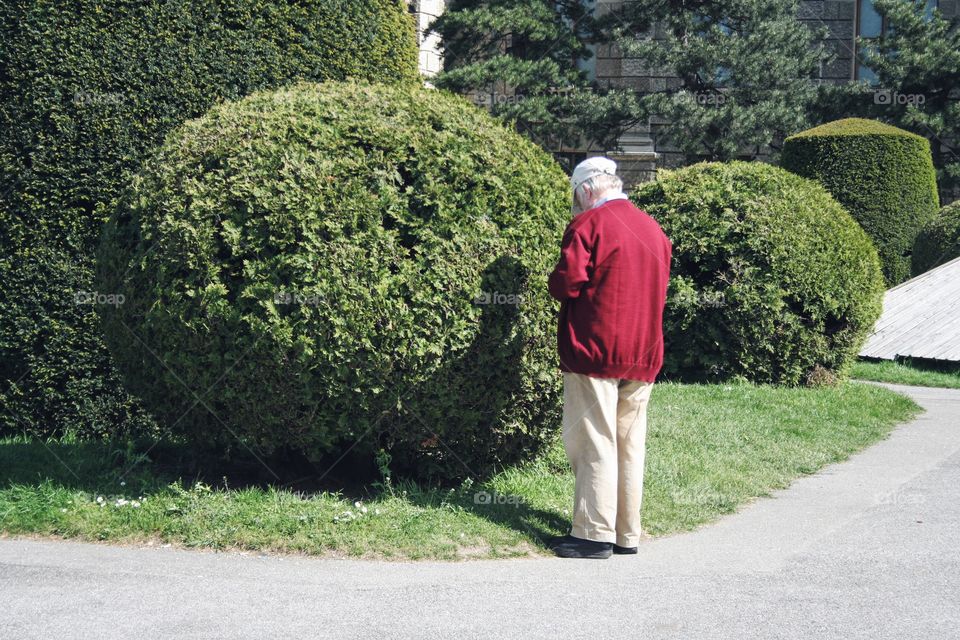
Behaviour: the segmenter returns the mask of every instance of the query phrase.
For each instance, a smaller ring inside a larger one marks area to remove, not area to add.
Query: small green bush
[[[555,305],[547,294],[546,279],[570,212],[566,177],[550,156],[458,97],[414,87],[343,83],[305,84],[219,106],[173,133],[134,181],[105,232],[99,265],[100,290],[122,293],[124,304],[101,307],[107,340],[128,385],[165,426],[197,443],[219,447],[246,446],[265,453],[285,446],[306,452],[313,460],[343,450],[389,453],[396,472],[441,478],[463,477],[534,455],[558,425],[559,380],[555,351]]]
[[[694,381],[745,379],[759,383],[818,384],[832,375],[844,376],[880,312],[884,286],[876,251],[865,232],[819,184],[766,164],[737,162],[729,164],[705,163],[662,174],[657,182],[641,186],[631,198],[658,221],[674,244],[674,258],[665,317],[665,376]]]
[[[0,413],[0,432],[26,429],[46,435],[69,429],[92,434],[141,419],[139,409],[117,382],[92,304],[75,304],[75,295],[93,292],[93,252],[110,203],[124,183],[124,177],[174,127],[205,112],[212,104],[301,79],[325,80],[352,77],[389,81],[417,79],[417,49],[412,21],[402,0],[306,0],[302,2],[243,0],[192,2],[185,0],[66,0],[55,2],[9,0],[0,7],[0,256],[0,403],[8,410]],[[92,391],[110,410],[89,412]]]
[[[917,276],[931,269],[954,259],[960,256],[960,200],[943,208],[937,217],[931,221],[922,229],[915,242],[912,258],[912,275]]]
[[[873,240],[878,250],[887,284],[893,286],[910,277],[910,261],[914,242],[921,228],[936,215],[939,204],[935,171],[928,141],[921,136],[875,121],[851,118],[832,122],[786,138],[780,164],[788,170],[821,183],[834,197],[862,226]]]

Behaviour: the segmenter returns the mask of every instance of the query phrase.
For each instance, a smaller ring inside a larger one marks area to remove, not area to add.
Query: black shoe
[[[623,555],[633,555],[638,553],[638,547],[625,547],[614,544],[612,550],[612,554]]]
[[[556,546],[554,550],[557,556],[565,558],[594,559],[604,559],[609,558],[612,554],[613,544],[593,541],[577,538],[571,536],[572,540]]]
[[[570,543],[575,542],[579,539],[568,534],[561,536],[556,536],[548,539],[547,544],[548,548],[553,549],[561,545]]]

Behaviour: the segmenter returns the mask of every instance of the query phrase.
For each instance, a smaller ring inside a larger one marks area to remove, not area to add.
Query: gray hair
[[[576,189],[575,194],[582,197],[584,187],[589,187],[592,193],[596,195],[610,190],[621,191],[623,187],[623,182],[619,177],[607,174],[600,174],[592,177],[582,183]]]

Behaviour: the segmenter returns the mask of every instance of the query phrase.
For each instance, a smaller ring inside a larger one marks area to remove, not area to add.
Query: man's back
[[[550,293],[562,302],[559,325],[558,344],[562,370],[596,377],[619,378],[652,382],[661,368],[663,359],[662,317],[669,277],[671,245],[656,221],[625,199],[612,200],[579,215],[569,224],[564,236],[560,262],[550,277]]]

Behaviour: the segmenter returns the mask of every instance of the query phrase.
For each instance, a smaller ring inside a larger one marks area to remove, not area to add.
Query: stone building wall
[[[428,78],[439,72],[442,68],[442,57],[440,49],[441,42],[437,34],[428,34],[428,29],[433,20],[442,14],[445,8],[446,0],[409,0],[410,11],[414,15],[416,24],[418,41],[420,46],[419,63],[421,74]]]

